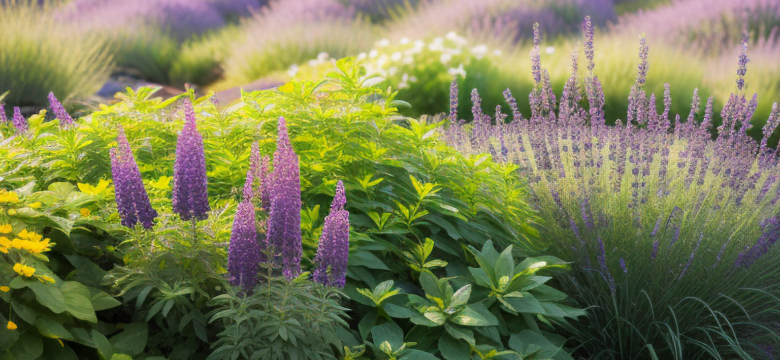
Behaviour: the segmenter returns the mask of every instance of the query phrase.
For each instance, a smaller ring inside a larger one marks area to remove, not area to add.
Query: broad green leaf
[[[105,292],[97,289],[89,289],[92,293],[91,303],[95,311],[100,311],[110,309],[121,305],[121,302],[117,300]]]
[[[437,357],[430,353],[424,351],[413,349],[405,350],[403,354],[398,360],[438,360]]]
[[[469,267],[469,270],[476,281],[478,285],[491,289],[495,288],[492,281],[488,274],[481,268],[475,268]]]
[[[378,257],[371,252],[367,251],[357,251],[349,255],[348,262],[349,266],[362,266],[366,267],[370,269],[379,270],[390,270]]]
[[[472,288],[471,287],[471,283],[462,287],[456,291],[453,295],[450,300],[450,307],[456,307],[464,305],[468,302],[471,292]]]
[[[124,331],[110,338],[110,342],[116,350],[129,354],[138,355],[142,353],[146,346],[148,338],[148,326],[146,323],[138,322],[136,323],[126,324]]]
[[[60,313],[65,312],[68,308],[66,305],[66,300],[61,290],[57,287],[50,284],[43,284],[35,280],[29,281],[29,280],[24,283],[35,293],[36,299],[40,304],[48,308],[55,313]]]
[[[47,317],[38,317],[35,322],[35,326],[38,330],[40,334],[45,337],[56,339],[65,339],[72,340],[73,338],[70,332],[60,323],[54,320]]]
[[[444,325],[446,330],[454,339],[460,339],[464,340],[470,344],[475,345],[475,340],[474,336],[473,331],[469,329],[465,329],[458,326],[448,323]]]
[[[110,360],[133,360],[133,358],[131,356],[123,354],[114,354],[111,358]]]
[[[451,318],[451,321],[456,324],[466,326],[498,326],[498,320],[485,307],[482,303],[476,303],[468,306]]]
[[[109,360],[114,354],[113,347],[109,341],[104,335],[100,333],[95,330],[91,330],[91,335],[94,341],[97,350],[99,354],[103,360]]]
[[[440,293],[438,283],[438,279],[431,272],[426,270],[420,273],[420,278],[419,280],[422,287],[426,294],[433,297],[442,298],[442,294]]]
[[[504,297],[503,300],[511,306],[511,310],[521,313],[525,313],[542,314],[546,313],[542,306],[531,294],[527,293],[523,293],[523,297]]]
[[[380,344],[384,342],[388,342],[393,350],[398,350],[403,344],[403,330],[399,326],[392,322],[387,322],[381,325],[375,326],[370,330],[374,344]]]
[[[89,289],[85,286],[77,282],[69,281],[63,284],[61,288],[62,293],[65,300],[65,305],[68,312],[76,318],[94,323],[97,323],[97,318],[94,309],[90,300],[91,296]]]
[[[510,245],[501,253],[497,260],[495,264],[495,280],[501,279],[503,277],[512,277],[514,270],[514,260],[512,254],[512,246]]]
[[[471,351],[468,343],[456,339],[446,333],[440,337],[438,344],[438,348],[440,351],[445,360],[469,360]]]
[[[43,352],[43,343],[41,338],[36,331],[27,331],[22,334],[10,349],[10,352],[14,355],[17,360],[34,360],[39,359]]]

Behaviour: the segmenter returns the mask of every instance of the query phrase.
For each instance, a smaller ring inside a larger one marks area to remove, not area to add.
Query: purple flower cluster
[[[655,264],[680,264],[669,271],[675,275],[669,281],[681,281],[684,275],[700,267],[724,271],[722,263],[735,263],[738,268],[747,268],[771,254],[770,250],[780,237],[780,225],[777,216],[780,211],[780,153],[767,145],[780,122],[780,111],[776,104],[763,130],[763,138],[759,145],[747,135],[757,104],[757,95],[747,96],[744,80],[748,62],[746,43],[742,45],[737,63],[737,88],[724,104],[716,140],[712,139],[714,113],[713,98],[707,99],[702,121],[698,123],[701,102],[698,91],[694,91],[690,111],[683,116],[671,114],[672,90],[667,84],[659,101],[664,108],[657,109],[655,96],[644,87],[649,69],[648,55],[650,48],[645,37],[641,37],[636,81],[630,92],[626,121],[617,121],[615,126],[606,126],[603,109],[605,96],[594,70],[592,25],[587,18],[584,25],[587,71],[584,81],[578,81],[577,56],[572,56],[572,75],[566,83],[559,104],[552,92],[548,75],[538,55],[540,35],[535,31],[531,73],[537,84],[529,96],[531,115],[526,121],[516,110],[516,101],[507,90],[504,95],[513,112],[513,121],[506,124],[498,120],[495,124],[481,111],[479,95],[472,93],[474,123],[452,121],[444,137],[450,145],[468,154],[490,153],[496,162],[512,162],[520,168],[518,173],[527,175],[531,189],[550,218],[549,226],[565,226],[553,233],[574,233],[565,249],[582,249],[583,263],[589,263],[588,248],[594,248],[606,279],[609,262],[597,237],[627,255],[619,265],[626,270],[639,246]],[[497,156],[498,145],[510,152],[505,156]],[[601,219],[609,220],[613,225],[605,228]],[[580,93],[586,94],[587,106],[580,99]]]
[[[274,168],[269,186],[270,200],[270,209],[267,239],[268,243],[276,254],[281,256],[281,260],[283,264],[283,273],[287,279],[293,279],[301,273],[300,264],[302,255],[301,218],[301,194],[299,160],[292,147],[284,118],[279,117],[277,146],[274,156]]]
[[[349,212],[345,210],[346,198],[343,184],[340,180],[337,184],[335,195],[330,208],[330,213],[325,219],[322,233],[319,244],[318,251],[315,261],[317,268],[313,274],[313,279],[318,282],[328,286],[343,287],[345,283],[346,279],[349,245]]]
[[[59,119],[61,127],[68,127],[74,124],[74,121],[64,108],[62,105],[51,91],[48,96],[49,103],[51,108],[57,119]]]
[[[229,248],[228,259],[228,271],[230,275],[231,283],[235,286],[239,286],[245,291],[251,292],[257,283],[257,277],[260,263],[262,260],[262,250],[257,240],[257,233],[255,221],[255,207],[252,200],[254,195],[253,185],[254,181],[254,176],[251,170],[247,172],[247,176],[243,191],[243,200],[238,206],[234,219]]]
[[[29,127],[27,120],[21,113],[20,107],[14,107],[14,114],[12,120],[12,124],[17,130],[17,132],[21,134],[26,133]]]
[[[202,135],[198,132],[193,106],[190,100],[186,99],[184,104],[185,112],[185,124],[178,138],[174,168],[173,193],[172,203],[174,212],[180,215],[182,220],[203,220],[207,218],[210,207],[208,200],[208,195],[205,156]]]
[[[4,104],[0,103],[0,124],[4,124],[8,122],[5,112]]]
[[[253,197],[261,206],[263,210],[268,211],[270,210],[270,202],[269,183],[271,180],[268,173],[270,158],[266,155],[261,157],[259,149],[259,145],[256,141],[252,146],[250,158],[250,170],[252,173],[258,184],[254,192]]]
[[[122,225],[131,228],[140,223],[145,229],[151,229],[158,214],[152,207],[147,193],[144,187],[140,172],[123,129],[120,127],[117,139],[118,146],[110,150],[112,175],[115,188],[115,196]]]

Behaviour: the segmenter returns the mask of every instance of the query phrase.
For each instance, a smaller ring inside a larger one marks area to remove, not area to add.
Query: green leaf
[[[60,339],[60,338],[69,340],[73,339],[72,335],[62,324],[50,318],[41,316],[37,318],[35,322],[35,326],[38,330],[40,334],[45,337],[56,339]]]
[[[17,360],[34,360],[39,359],[43,352],[43,345],[42,340],[38,333],[33,331],[28,331],[23,333],[10,349],[11,352]]]
[[[465,326],[498,326],[498,321],[485,307],[482,303],[476,303],[468,306],[450,319],[453,323]]]
[[[79,319],[95,323],[97,323],[97,318],[94,309],[90,300],[91,296],[89,289],[85,286],[77,282],[69,281],[63,284],[61,288],[64,297],[67,310],[70,314]]]
[[[391,303],[383,305],[383,308],[387,314],[394,318],[409,318],[413,316],[414,312],[413,310],[403,307]]]
[[[111,358],[110,360],[133,360],[133,358],[131,356],[123,354],[114,354]]]
[[[510,245],[502,252],[498,258],[495,264],[495,280],[501,279],[503,277],[512,277],[514,270],[514,260],[512,254],[512,246]]]
[[[438,360],[436,356],[427,352],[414,349],[410,349],[403,352],[403,355],[398,360]]]
[[[527,356],[536,351],[535,358],[542,359],[550,359],[560,353],[566,354],[566,352],[552,343],[542,335],[530,330],[524,330],[517,334],[512,334],[508,344],[510,348],[519,352],[524,356]]]
[[[371,331],[371,328],[375,325],[377,318],[377,314],[375,310],[371,310],[362,318],[358,325],[358,329],[363,340],[366,340]]]
[[[460,339],[464,340],[473,346],[475,344],[475,340],[473,331],[469,329],[463,329],[458,326],[448,323],[444,325],[446,330],[454,339]]]
[[[121,305],[121,302],[117,300],[105,292],[97,289],[89,289],[92,293],[91,303],[95,311],[100,311],[110,309]]]
[[[527,293],[523,293],[523,297],[503,297],[504,301],[511,305],[512,309],[517,312],[522,313],[544,314],[545,310],[539,302],[531,294]]]
[[[390,269],[375,255],[371,252],[367,251],[357,251],[349,255],[348,264],[350,267],[357,266],[363,266],[370,269],[379,270],[384,270],[389,271]]]
[[[427,295],[439,298],[443,297],[439,290],[438,281],[435,275],[429,271],[425,271],[421,272],[419,281],[423,289]]]
[[[493,290],[494,286],[491,279],[487,273],[481,268],[477,268],[469,267],[470,272],[475,279],[478,285],[485,287]]]
[[[110,338],[110,342],[116,350],[133,355],[138,355],[142,353],[146,346],[148,339],[148,323],[138,322],[126,325],[124,331]]]
[[[403,330],[399,326],[392,322],[387,322],[378,326],[374,326],[371,330],[372,339],[374,344],[381,344],[384,342],[388,342],[393,350],[396,351],[403,345]]]
[[[61,290],[57,287],[50,284],[43,284],[35,280],[29,281],[25,281],[26,286],[30,288],[35,294],[36,300],[42,305],[48,308],[55,313],[62,313],[67,310],[66,301]]]
[[[113,347],[109,341],[104,335],[100,333],[95,330],[91,330],[91,335],[94,341],[97,350],[99,354],[103,360],[109,360],[114,354]]]
[[[456,339],[446,333],[440,337],[438,344],[438,348],[440,351],[445,360],[469,360],[471,351],[468,343]]]
[[[471,287],[471,283],[462,287],[456,291],[450,300],[450,307],[457,307],[465,304],[468,302],[471,292],[472,288]]]

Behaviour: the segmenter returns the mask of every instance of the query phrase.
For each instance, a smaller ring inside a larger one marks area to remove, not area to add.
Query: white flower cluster
[[[377,42],[376,48],[367,53],[362,53],[357,56],[357,60],[365,60],[364,65],[369,75],[397,78],[397,87],[401,89],[409,87],[409,84],[418,81],[415,73],[436,68],[429,66],[431,59],[436,59],[447,71],[452,76],[466,77],[465,66],[473,59],[480,60],[491,54],[487,45],[469,46],[468,40],[451,31],[443,37],[437,37],[427,43],[422,40],[411,40],[407,38],[401,39],[397,44],[393,44],[387,38]],[[491,55],[500,56],[502,52],[495,50]],[[424,62],[424,66],[414,66]]]

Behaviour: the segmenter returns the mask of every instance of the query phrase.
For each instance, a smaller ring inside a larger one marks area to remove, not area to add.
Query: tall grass
[[[39,7],[36,2],[25,0],[8,0],[4,6],[0,6],[0,92],[10,91],[5,101],[9,106],[25,106],[42,107],[46,105],[48,92],[53,92],[60,99],[69,100],[88,95],[96,92],[108,77],[111,63],[111,59],[104,47],[106,43],[99,38],[79,35],[70,25],[56,21],[52,18],[48,6]]]
[[[543,223],[542,236],[547,239],[553,253],[576,264],[573,272],[559,277],[565,291],[590,310],[587,320],[568,328],[584,359],[752,359],[762,355],[766,346],[780,345],[780,335],[775,326],[780,308],[780,271],[775,265],[780,259],[780,252],[773,246],[780,237],[780,164],[776,151],[754,141],[746,133],[757,105],[744,86],[738,86],[724,103],[723,125],[712,124],[716,109],[711,98],[706,100],[695,94],[693,100],[688,111],[678,112],[683,121],[675,121],[670,92],[657,93],[647,85],[647,50],[641,51],[639,71],[631,87],[627,125],[606,126],[601,78],[616,70],[597,61],[598,67],[593,73],[590,51],[586,53],[588,71],[581,78],[575,66],[558,103],[554,96],[546,70],[534,61],[535,88],[530,97],[532,112],[528,121],[513,113],[514,123],[502,124],[507,115],[499,114],[496,122],[482,111],[478,94],[472,92],[474,121],[470,126],[456,120],[445,134],[451,144],[464,152],[490,154],[494,160],[517,164],[517,175],[528,179]],[[776,105],[762,136],[767,140],[780,122],[780,112]],[[507,94],[511,111],[515,99]],[[710,137],[717,127],[717,141]],[[586,37],[586,49],[593,42]],[[659,108],[654,99],[663,99]]]

